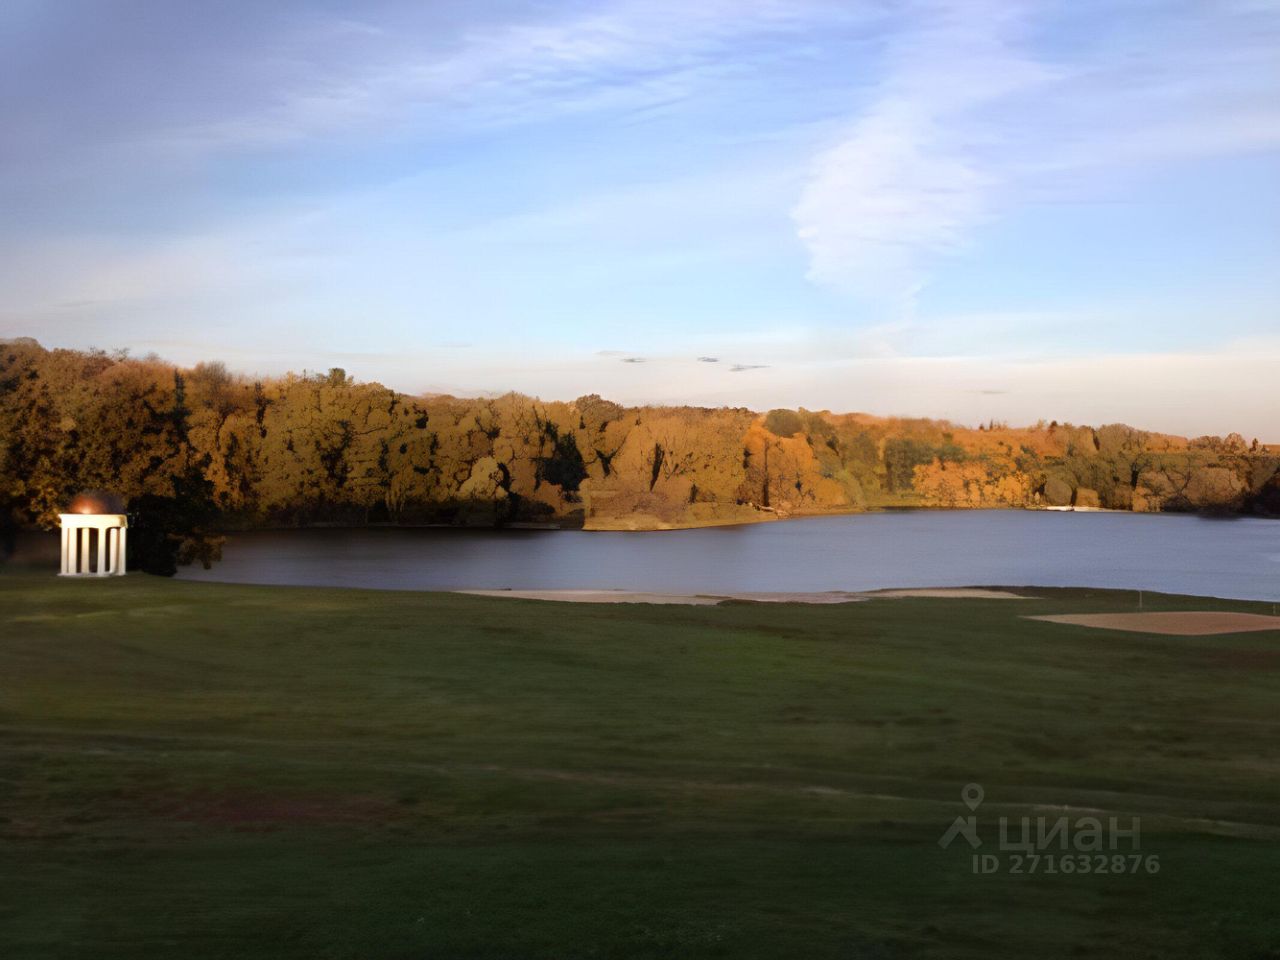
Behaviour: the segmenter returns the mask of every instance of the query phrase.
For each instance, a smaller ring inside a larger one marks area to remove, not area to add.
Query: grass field
[[[1133,611],[1134,594],[1040,589],[1035,600],[891,599],[827,607],[737,603],[719,607],[589,606],[449,595],[195,584],[144,577],[76,583],[16,569],[0,572],[0,950],[2,958],[505,958],[1280,957],[1280,633],[1171,638],[1024,620],[1023,615]],[[981,852],[997,852],[999,816],[1141,817],[1141,854],[1158,856],[1158,874],[1010,873],[974,875],[967,842],[939,847],[969,781],[983,785]],[[1270,605],[1146,595],[1146,609],[1218,609],[1271,613]]]

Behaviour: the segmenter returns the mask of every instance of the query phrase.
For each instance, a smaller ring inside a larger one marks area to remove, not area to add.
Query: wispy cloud
[[[1037,31],[1050,8],[1018,2],[930,0],[913,6],[892,41],[887,71],[870,100],[837,138],[818,153],[792,213],[798,236],[808,250],[810,280],[909,314],[938,257],[963,251],[975,228],[1015,204],[1019,195],[1087,192],[1101,172],[1111,183],[1128,169],[1208,155],[1237,153],[1280,146],[1280,105],[1274,59],[1280,44],[1280,8],[1258,4],[1206,5],[1152,19],[1111,17],[1112,9],[1083,3],[1095,33],[1068,50],[1048,49]]]
[[[336,72],[325,58],[322,32],[295,41],[297,54],[271,96],[234,113],[160,131],[155,135],[172,146],[204,149],[279,144],[310,137],[349,134],[377,125],[404,133],[424,125],[444,130],[491,125],[531,124],[567,114],[638,109],[679,101],[725,72],[727,50],[748,38],[790,35],[823,21],[844,22],[865,17],[865,13],[819,0],[709,0],[695,4],[663,0],[624,0],[615,3],[587,5],[565,4],[557,16],[476,25],[443,40],[426,29],[404,31],[417,42],[369,26],[361,30],[362,56],[344,61]],[[732,69],[748,67],[751,57],[742,57]]]
[[[907,27],[891,49],[888,75],[876,88],[876,96],[842,140],[819,154],[793,212],[798,235],[810,252],[809,279],[866,297],[908,305],[924,281],[922,260],[962,245],[968,228],[983,216],[1000,177],[979,151],[978,132],[968,125],[976,109],[1052,80],[1052,71],[1018,51],[1016,43],[1025,18],[1019,3],[929,3],[920,19],[925,28]]]

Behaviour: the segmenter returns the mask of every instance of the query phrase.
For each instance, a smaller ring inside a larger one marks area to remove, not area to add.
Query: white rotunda
[[[61,576],[124,576],[126,571],[127,518],[119,497],[104,491],[86,491],[73,498],[67,512],[59,515],[61,530]]]

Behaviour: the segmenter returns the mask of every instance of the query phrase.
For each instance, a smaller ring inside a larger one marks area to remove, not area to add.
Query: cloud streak
[[[964,252],[977,228],[1016,205],[1019,197],[1102,193],[1127,171],[1203,156],[1236,154],[1280,147],[1280,116],[1274,58],[1280,46],[1280,7],[1208,5],[1154,24],[1143,18],[1137,31],[1111,26],[1110,10],[1083,3],[1101,23],[1096,41],[1067,51],[1037,49],[1036,30],[1046,8],[1017,2],[941,0],[916,5],[890,41],[886,74],[837,138],[817,152],[792,213],[797,234],[809,254],[808,279],[908,316],[939,259]]]
[[[792,212],[798,235],[810,253],[809,279],[852,294],[909,309],[924,282],[927,258],[960,248],[968,230],[988,212],[990,194],[1000,183],[1000,175],[983,157],[966,123],[981,106],[1039,87],[1052,79],[1052,71],[1019,52],[1015,41],[1026,17],[1019,4],[960,3],[926,5],[923,30],[910,27],[891,45],[888,76],[877,86],[871,105],[854,122],[847,136],[815,157],[811,174]]]
[[[625,0],[608,4],[566,5],[558,16],[464,27],[453,37],[439,38],[427,25],[410,21],[403,32],[409,43],[389,31],[353,24],[361,56],[335,70],[324,58],[323,33],[297,40],[298,56],[271,97],[246,109],[192,124],[156,130],[156,143],[178,150],[209,150],[283,145],[310,138],[353,134],[379,127],[407,137],[425,127],[439,132],[543,122],[565,115],[647,108],[681,100],[723,72],[724,52],[750,38],[793,35],[822,21],[843,22],[860,18],[839,5],[808,0],[717,0],[691,4],[662,0]]]

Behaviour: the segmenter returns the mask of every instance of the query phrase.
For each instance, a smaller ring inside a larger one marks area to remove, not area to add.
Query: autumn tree
[[[1275,512],[1280,451],[1235,435],[1187,440],[1112,424],[1095,429],[1058,422],[1017,429],[993,421],[976,430],[937,421],[780,409],[761,415],[743,409],[627,408],[592,394],[564,404],[513,394],[493,398],[409,397],[375,383],[359,383],[341,369],[250,382],[214,360],[187,369],[121,352],[45,350],[31,340],[0,343],[0,517],[4,522],[50,526],[74,491],[105,486],[159,514],[178,509],[172,498],[190,499],[198,515],[179,522],[206,533],[221,523],[406,522],[500,523],[526,518],[602,524],[639,516],[644,524],[674,525],[751,518],[764,508],[781,513],[838,511],[888,505],[1014,506],[1032,503],[1099,503],[1113,508]],[[190,536],[170,542],[166,532],[162,545],[189,559],[203,550]]]

